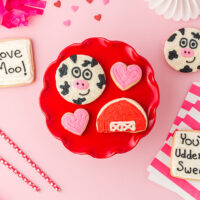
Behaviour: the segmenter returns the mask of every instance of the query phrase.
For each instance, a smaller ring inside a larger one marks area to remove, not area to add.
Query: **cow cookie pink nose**
[[[186,57],[193,57],[194,55],[194,51],[191,49],[187,48],[183,48],[182,50],[181,48],[181,56]]]
[[[87,81],[83,80],[76,80],[73,82],[73,86],[78,89],[81,90],[83,90],[88,89],[89,85],[89,83]]]

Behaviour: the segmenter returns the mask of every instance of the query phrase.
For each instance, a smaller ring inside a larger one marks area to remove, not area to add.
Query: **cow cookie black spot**
[[[75,54],[77,55],[72,55],[66,59],[62,61],[56,71],[55,80],[56,78],[56,87],[60,95],[67,101],[75,104],[82,105],[90,103],[97,99],[103,92],[106,86],[106,79],[105,74],[103,69],[97,60],[87,55],[83,55]]]
[[[192,28],[182,28],[171,34],[165,43],[164,52],[165,58],[167,62],[171,67],[177,71],[185,73],[195,72],[199,70],[200,62],[200,30]]]

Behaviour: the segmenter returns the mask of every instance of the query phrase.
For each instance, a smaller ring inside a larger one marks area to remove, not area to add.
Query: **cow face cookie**
[[[191,72],[195,72],[199,70],[200,68],[200,31],[196,29],[192,28],[182,28],[177,31],[170,36],[166,42],[165,41],[164,53],[166,60],[171,67],[178,71],[186,73]]]
[[[62,62],[57,69],[56,74],[56,86],[59,93],[66,101],[77,104],[87,104],[92,102],[98,98],[102,93],[104,90],[106,85],[105,76],[103,69],[99,63],[93,58],[89,56],[85,55],[72,55]]]

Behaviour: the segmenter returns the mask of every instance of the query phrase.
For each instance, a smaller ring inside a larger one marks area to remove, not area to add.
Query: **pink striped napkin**
[[[192,85],[186,97],[176,118],[168,136],[160,152],[156,156],[148,168],[149,173],[150,171],[149,179],[175,192],[185,199],[190,200],[200,200],[200,181],[194,181],[179,179],[175,178],[170,175],[170,155],[172,142],[172,138],[173,134],[176,129],[181,130],[200,130],[200,82],[196,82],[192,84]]]

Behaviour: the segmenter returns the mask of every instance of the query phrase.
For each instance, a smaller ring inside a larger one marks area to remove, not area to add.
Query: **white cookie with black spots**
[[[96,100],[103,92],[105,88],[106,84],[105,74],[103,69],[97,60],[91,57],[86,55],[72,55],[62,62],[57,69],[56,74],[56,86],[59,93],[66,101],[77,104],[88,104]]]
[[[194,72],[198,71],[200,68],[200,30],[192,28],[182,28],[177,31],[171,35],[165,43],[164,52],[165,57],[167,62],[171,67],[177,71],[184,72],[182,73]]]

